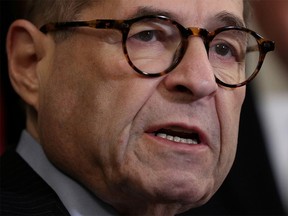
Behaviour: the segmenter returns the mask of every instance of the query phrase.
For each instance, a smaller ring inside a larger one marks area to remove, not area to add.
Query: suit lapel
[[[68,216],[69,214],[57,195],[39,175],[14,151],[8,151],[1,159],[1,215],[58,215],[63,215]]]

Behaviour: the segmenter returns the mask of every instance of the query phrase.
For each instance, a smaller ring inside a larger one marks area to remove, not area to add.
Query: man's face
[[[190,37],[187,51],[181,63],[169,74],[156,78],[147,78],[136,73],[128,64],[122,51],[121,38],[116,30],[98,30],[90,28],[78,28],[71,36],[55,45],[50,34],[52,44],[49,59],[41,69],[41,81],[38,112],[40,140],[49,158],[59,167],[85,185],[98,196],[124,213],[128,209],[149,210],[153,206],[170,204],[171,210],[182,211],[202,204],[208,200],[222,183],[230,168],[234,159],[236,148],[239,116],[246,88],[229,89],[217,86],[202,39],[195,37]],[[199,27],[211,30],[227,25],[227,21],[236,17],[243,21],[243,0],[223,0],[219,1],[205,0],[153,0],[149,1],[141,0],[119,0],[117,1],[104,1],[86,9],[81,14],[78,20],[107,19],[127,19],[137,16],[137,12],[145,10],[152,14],[164,12],[186,27]],[[230,19],[220,19],[218,15],[225,13]]]

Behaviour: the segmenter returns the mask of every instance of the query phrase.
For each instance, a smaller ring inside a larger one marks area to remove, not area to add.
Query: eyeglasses
[[[234,88],[245,85],[253,79],[258,73],[262,65],[267,52],[273,51],[275,46],[273,41],[267,40],[255,32],[244,27],[230,26],[219,28],[214,31],[210,32],[206,29],[194,27],[186,28],[180,24],[164,16],[145,16],[128,20],[101,20],[49,23],[39,29],[44,33],[78,27],[89,27],[99,29],[114,29],[122,32],[122,46],[124,54],[130,66],[137,72],[145,76],[152,77],[157,77],[171,72],[181,61],[187,49],[189,36],[199,37],[203,40],[209,61],[213,69],[216,81],[219,84],[227,87]]]

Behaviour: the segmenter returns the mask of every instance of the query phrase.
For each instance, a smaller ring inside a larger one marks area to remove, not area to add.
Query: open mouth
[[[195,132],[187,132],[170,129],[161,129],[155,132],[154,133],[155,136],[175,142],[180,143],[187,144],[191,145],[200,144],[201,141],[200,140],[199,134]]]

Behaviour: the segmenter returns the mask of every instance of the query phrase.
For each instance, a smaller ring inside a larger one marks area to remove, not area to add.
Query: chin
[[[216,192],[207,192],[209,191],[203,192],[198,192],[192,191],[189,195],[183,196],[181,201],[182,207],[178,210],[177,214],[179,214],[188,211],[188,210],[202,206],[208,202],[214,194]]]
[[[183,206],[189,206],[184,209],[188,209],[200,206],[206,203],[212,196],[217,190],[214,186],[214,181],[210,181],[204,180],[203,181],[197,180],[198,181],[189,180],[189,178],[178,180],[171,181],[171,179],[166,182],[166,184],[159,184],[158,187],[154,188],[156,197],[156,201],[158,199],[168,202],[172,202],[174,201],[183,204]]]
[[[177,214],[183,213],[190,210],[191,209],[199,207],[207,203],[214,194],[213,192],[205,191],[200,191],[192,190],[192,191],[180,194],[177,195],[179,196],[175,196],[173,201],[171,203],[175,202],[174,203],[178,204],[179,207],[177,211]],[[171,198],[170,202],[172,200]]]

